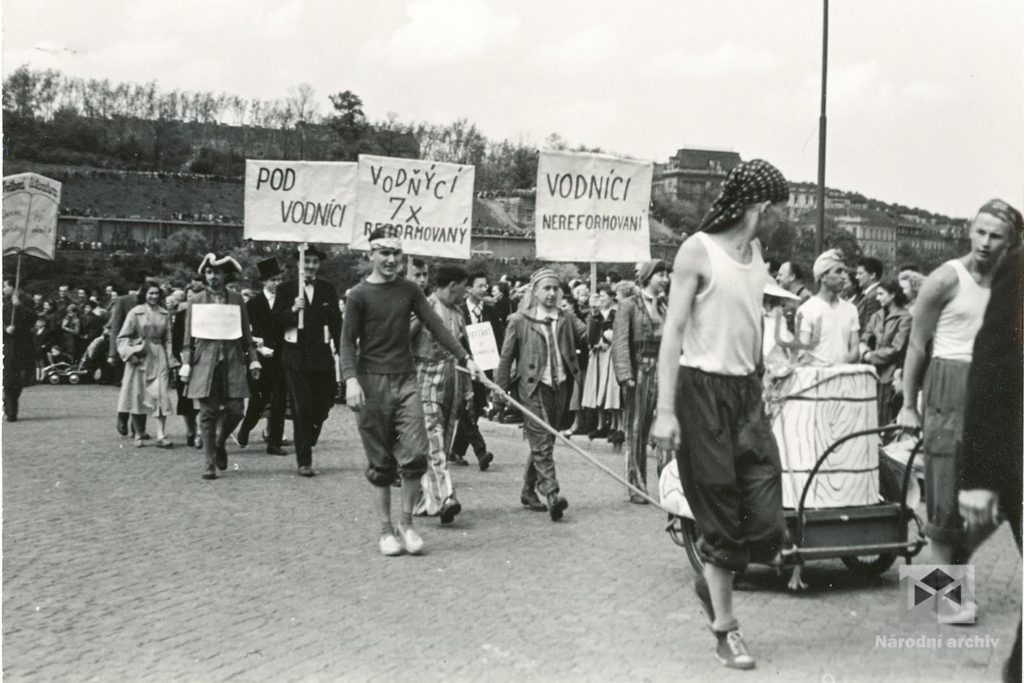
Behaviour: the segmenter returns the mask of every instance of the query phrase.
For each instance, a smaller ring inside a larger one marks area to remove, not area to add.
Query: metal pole
[[[826,149],[826,127],[827,123],[826,110],[827,75],[828,45],[828,22],[829,4],[828,0],[823,0],[822,70],[821,75],[821,105],[819,121],[818,164],[817,195],[818,218],[816,230],[816,252],[820,255],[824,250],[825,206],[825,171]]]
[[[305,254],[308,244],[304,242],[299,245],[298,276],[298,296],[304,296],[305,290],[304,291],[305,281],[304,273],[305,261]],[[304,329],[304,308],[298,311],[298,329]]]

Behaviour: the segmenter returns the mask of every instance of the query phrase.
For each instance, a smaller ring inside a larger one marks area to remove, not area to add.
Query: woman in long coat
[[[117,338],[117,349],[125,365],[118,405],[118,412],[130,413],[136,425],[135,445],[140,448],[143,444],[142,435],[144,431],[141,418],[150,412],[157,420],[157,434],[155,446],[168,449],[172,445],[165,435],[166,417],[174,412],[170,379],[170,370],[177,365],[171,352],[171,322],[169,312],[161,305],[162,293],[158,285],[150,284],[145,287],[145,303],[134,307],[129,312]]]

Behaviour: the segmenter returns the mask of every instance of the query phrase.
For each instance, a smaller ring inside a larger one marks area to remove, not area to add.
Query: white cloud
[[[533,55],[533,62],[546,71],[551,71],[563,74],[573,74],[583,72],[605,64],[620,51],[621,44],[615,28],[608,24],[599,24],[584,30],[569,34],[563,39],[540,46]]]
[[[366,62],[386,62],[401,68],[446,64],[479,56],[498,43],[508,42],[520,24],[513,15],[500,13],[482,0],[412,0],[406,8],[407,21],[385,39],[369,39],[358,54]]]
[[[701,53],[686,53],[676,48],[669,50],[658,55],[648,63],[647,69],[659,74],[672,73],[699,79],[719,78],[723,76],[762,75],[775,69],[782,63],[781,59],[772,52],[740,46],[735,41],[728,41],[712,51]]]

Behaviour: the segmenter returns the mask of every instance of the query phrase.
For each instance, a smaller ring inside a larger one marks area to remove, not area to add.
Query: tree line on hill
[[[375,122],[366,118],[362,98],[348,89],[329,95],[331,110],[321,115],[314,88],[304,83],[292,88],[286,97],[273,99],[243,98],[233,94],[161,89],[156,82],[134,83],[72,77],[55,70],[34,70],[24,64],[9,75],[3,83],[4,155],[9,159],[143,171],[182,172],[238,177],[244,174],[245,158],[259,158],[354,161],[361,153],[476,165],[476,189],[481,192],[510,193],[534,188],[539,146],[523,141],[489,140],[474,123],[462,118],[446,125],[402,121],[394,112]],[[600,149],[570,143],[556,133],[545,139],[545,148],[594,152]]]

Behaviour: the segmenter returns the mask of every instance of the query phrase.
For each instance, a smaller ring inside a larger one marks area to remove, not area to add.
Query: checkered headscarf
[[[721,193],[701,222],[699,230],[712,233],[721,231],[736,223],[750,205],[765,201],[774,203],[789,200],[789,184],[779,170],[769,163],[759,158],[746,162],[742,162],[732,169],[726,177]]]

